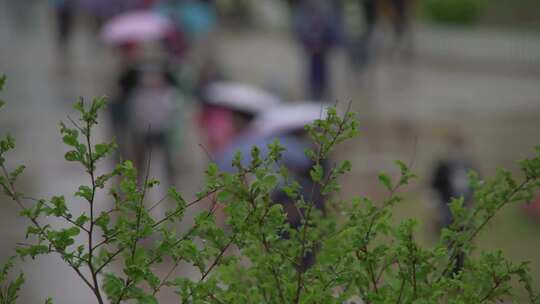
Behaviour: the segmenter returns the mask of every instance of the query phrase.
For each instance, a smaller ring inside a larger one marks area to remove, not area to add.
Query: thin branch
[[[196,199],[189,203],[183,208],[164,217],[156,222],[152,225],[152,229],[157,227],[163,223],[169,220],[175,216],[183,212],[188,208],[200,202],[205,199],[219,190],[220,189],[216,189],[209,192],[200,198]],[[117,236],[118,236],[119,233],[115,233],[103,239],[100,243],[96,244],[94,248],[97,248],[103,245],[108,243]]]
[[[87,120],[86,125],[86,132],[82,132],[85,136],[86,140],[87,150],[88,166],[87,170],[91,180],[92,187],[92,191],[91,196],[88,202],[90,206],[90,227],[87,231],[88,235],[88,244],[89,258],[87,262],[92,278],[94,286],[96,296],[99,303],[104,303],[101,295],[99,283],[97,278],[97,274],[95,271],[93,263],[93,253],[94,249],[93,244],[93,230],[95,225],[94,218],[94,206],[96,190],[97,189],[95,175],[95,161],[93,155],[91,141],[91,124]],[[74,121],[71,122],[76,125]]]
[[[222,248],[219,254],[211,265],[202,275],[200,280],[198,281],[202,282],[210,273],[220,261],[226,251],[230,246],[236,239],[237,233],[235,233],[231,238],[227,244]]]
[[[215,163],[215,161],[212,156],[212,155],[208,150],[203,144],[199,143],[198,145],[205,153],[209,161]]]
[[[174,272],[178,266],[180,262],[180,259],[176,260],[174,265],[169,271],[166,275],[161,281],[161,282],[154,290],[152,294],[153,295],[155,296],[159,291],[167,282],[169,278]]]
[[[527,178],[511,192],[508,195],[495,209],[480,225],[473,230],[470,236],[465,242],[469,242],[473,240],[476,236],[491,220],[498,212],[501,209],[505,206],[511,201],[513,196],[523,189],[532,179]],[[439,281],[450,272],[453,265],[453,262],[460,253],[459,248],[455,248],[458,244],[454,241],[449,245],[451,253],[449,257],[449,261],[441,274],[436,281],[437,282]],[[471,218],[471,222],[482,209],[478,208],[475,212]]]
[[[224,302],[220,300],[211,292],[209,292],[209,297],[213,299],[211,300],[213,300],[219,303],[220,304],[224,304]]]
[[[82,273],[78,267],[72,264],[68,257],[63,253],[59,250],[55,243],[51,240],[45,232],[43,228],[35,218],[29,218],[33,224],[39,231],[39,235],[49,242],[50,245],[54,248],[54,252],[57,252],[76,273],[83,281],[92,291],[97,297],[99,293],[89,281]],[[20,199],[16,194],[17,192],[13,183],[10,178],[6,168],[3,164],[1,167],[10,188],[9,190],[11,199],[16,202],[16,203],[20,208],[25,209],[25,208]]]
[[[96,274],[100,273],[102,269],[108,265],[112,260],[122,252],[125,248],[120,248],[122,249],[119,249],[112,254],[104,261],[102,265],[98,267],[95,271]]]
[[[67,116],[68,120],[80,131],[83,133],[84,133],[84,129],[74,120],[68,115]]]
[[[58,216],[60,217],[73,225],[88,233],[89,231],[87,228],[82,225],[77,224],[77,223],[67,216],[63,214],[62,214]],[[28,200],[30,200],[36,202],[40,201],[41,200],[31,197],[25,196],[21,196],[21,199]]]
[[[377,293],[378,295],[378,284],[377,280],[375,276],[375,271],[374,271],[372,263],[368,261],[366,261],[368,266],[367,269],[370,279],[376,294]],[[368,251],[366,246],[365,244],[363,248],[361,248],[361,249],[365,256],[366,254],[367,256]],[[358,249],[355,253],[358,260],[362,260],[361,256],[360,258],[359,250]]]
[[[396,304],[400,304],[401,303],[404,289],[406,280],[405,277],[402,277],[402,280],[399,293],[399,296],[397,300]]]
[[[139,232],[141,223],[142,211],[144,207],[144,199],[148,188],[148,184],[150,169],[149,171],[152,157],[152,148],[150,148],[149,153],[145,175],[142,193],[138,205],[136,220],[135,237],[132,244],[130,253],[132,260],[135,255],[137,249],[138,241],[142,238],[139,236]],[[127,291],[133,282],[133,280],[129,277],[128,277],[116,302],[116,303],[120,303],[125,295]],[[148,128],[148,133],[150,130],[150,125]]]
[[[166,195],[162,198],[148,209],[147,211],[150,212],[162,203],[168,198],[168,195]]]
[[[311,190],[311,204],[309,204],[306,214],[304,223],[302,229],[301,244],[301,248],[300,253],[298,257],[298,263],[302,264],[306,251],[307,232],[307,228],[309,225],[309,221],[312,209],[314,204],[313,201],[315,193],[315,182]],[[351,104],[349,102],[349,106],[343,120],[339,123],[337,132],[336,132],[328,146],[330,148],[334,146],[337,141],[338,137],[342,134],[345,125],[347,121],[346,117],[350,110]],[[303,272],[299,269],[297,273],[297,286],[293,303],[299,303],[300,301],[301,292],[303,288],[302,279],[303,281]],[[322,160],[323,155],[329,151],[322,151],[322,146],[318,144],[318,149],[317,156],[315,160],[316,166],[319,165]],[[326,182],[320,186],[322,190],[325,186]],[[324,134],[326,134],[328,130],[324,130]]]

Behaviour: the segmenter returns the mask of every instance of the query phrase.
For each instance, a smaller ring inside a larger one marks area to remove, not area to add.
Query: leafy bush
[[[456,25],[470,25],[475,23],[483,12],[485,5],[484,0],[423,0],[423,9],[428,19],[434,22],[438,23]]]
[[[299,184],[290,179],[286,167],[276,168],[284,149],[277,142],[269,146],[270,154],[263,159],[255,146],[251,152],[252,160],[246,167],[238,154],[233,163],[238,173],[221,173],[213,163],[207,168],[205,186],[193,200],[188,201],[172,187],[167,197],[176,204],[161,218],[153,217],[149,211],[165,199],[152,205],[145,202],[146,193],[159,183],[145,175],[142,187],[137,184],[137,172],[130,161],[119,163],[112,171],[100,175],[96,173],[101,160],[113,152],[115,143],[93,144],[92,130],[98,122],[98,111],[106,105],[104,99],[96,99],[88,104],[81,100],[74,105],[81,117],[69,125],[60,123],[60,133],[69,150],[65,155],[66,161],[79,163],[89,177],[90,183],[79,187],[73,195],[86,201],[86,211],[75,215],[65,197],[33,198],[16,190],[16,181],[25,166],[9,170],[5,161],[8,152],[15,148],[15,140],[8,135],[0,143],[1,188],[28,220],[27,236],[29,244],[15,248],[20,259],[49,254],[58,254],[94,294],[97,303],[157,303],[156,296],[163,288],[174,288],[181,303],[343,303],[351,299],[361,299],[365,303],[492,303],[513,298],[512,282],[520,282],[528,292],[530,303],[540,303],[540,298],[534,292],[526,263],[513,263],[505,259],[501,252],[485,252],[473,256],[473,240],[502,207],[513,203],[529,200],[540,182],[540,146],[536,157],[522,162],[522,178],[516,180],[508,171],[500,170],[493,179],[482,181],[472,172],[470,176],[476,203],[472,208],[464,208],[462,200],[456,199],[450,204],[456,221],[444,231],[438,244],[432,248],[421,247],[415,240],[415,220],[408,220],[396,226],[390,224],[393,206],[401,202],[398,189],[416,177],[403,162],[397,162],[401,175],[396,181],[381,172],[379,179],[388,191],[388,198],[378,203],[362,195],[349,202],[341,202],[336,194],[341,190],[338,178],[352,169],[347,160],[325,171],[321,164],[337,145],[357,134],[358,125],[353,112],[340,116],[332,109],[326,118],[306,127],[317,148],[305,152],[315,162],[310,175],[325,196],[328,213],[326,217],[310,203],[313,198],[300,195]],[[289,226],[282,205],[272,201],[272,192],[279,186],[294,202],[302,217],[301,226],[295,229]],[[184,233],[174,229],[184,218],[185,211],[204,200],[212,201],[210,208],[197,214],[194,224]],[[199,278],[174,277],[174,269],[185,261],[199,269]],[[110,210],[97,213],[96,193],[107,189],[113,205]],[[17,279],[2,296],[4,303],[14,303],[22,279]],[[222,207],[227,215],[225,228],[216,223],[215,211]],[[62,219],[66,225],[59,229],[44,223],[47,217]],[[162,278],[153,270],[159,265],[171,268]],[[112,262],[121,263],[123,272],[113,272]],[[309,268],[305,258],[316,252],[316,258]],[[456,261],[463,256],[464,266],[456,270]],[[81,235],[85,236],[81,243],[75,238]]]

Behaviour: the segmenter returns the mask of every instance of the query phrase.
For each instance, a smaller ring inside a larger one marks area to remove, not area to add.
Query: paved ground
[[[345,185],[345,196],[361,190],[373,193],[375,170],[392,170],[392,160],[414,158],[416,171],[424,176],[436,155],[444,151],[442,136],[449,130],[459,129],[467,134],[482,173],[491,174],[496,166],[517,167],[512,161],[528,156],[537,142],[540,124],[540,37],[482,30],[467,32],[451,29],[435,29],[420,27],[414,36],[415,60],[407,63],[396,61],[383,54],[380,63],[371,67],[359,81],[351,81],[343,54],[337,53],[333,59],[334,98],[344,102],[351,100],[363,121],[364,136],[338,152],[338,157],[353,159],[356,169]],[[55,55],[49,14],[39,3],[30,19],[15,17],[4,1],[0,1],[0,73],[8,73],[9,79],[6,92],[1,96],[10,103],[0,115],[0,133],[11,132],[18,139],[18,148],[12,163],[25,160],[29,167],[21,185],[36,196],[49,196],[59,193],[71,194],[85,180],[77,167],[61,161],[65,150],[58,136],[57,122],[73,112],[70,105],[80,95],[87,98],[112,93],[111,84],[115,63],[111,54],[96,45],[88,29],[79,28],[67,66]],[[225,67],[233,77],[276,88],[292,99],[302,99],[302,64],[299,51],[289,37],[281,33],[226,33],[220,37],[217,50]],[[46,257],[27,264],[27,291],[21,303],[35,303],[47,296],[55,295],[56,303],[91,303],[88,292],[57,257]],[[192,194],[201,180],[200,172],[205,162],[192,127],[186,123],[187,143],[179,157],[182,161],[180,189]],[[6,250],[24,237],[20,227],[24,225],[8,202],[1,201],[0,259],[9,254]],[[520,257],[533,259],[533,266],[540,269],[540,251],[515,254]],[[108,133],[105,122],[98,132],[98,137],[106,138]],[[534,236],[523,235],[522,239],[534,241]],[[187,109],[188,123],[193,109]],[[25,25],[15,29],[15,21]]]

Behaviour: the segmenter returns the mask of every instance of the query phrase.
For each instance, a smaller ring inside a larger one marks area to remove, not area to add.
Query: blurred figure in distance
[[[270,109],[280,103],[280,100],[275,96],[255,86],[248,85],[243,83],[225,81],[211,82],[201,89],[200,95],[201,107],[200,113],[198,119],[198,124],[203,133],[208,151],[212,156],[217,156],[228,148],[237,139],[247,135],[250,131],[251,122],[258,115]]]
[[[390,18],[395,36],[396,46],[399,48],[404,41],[405,35],[409,27],[409,11],[412,4],[412,0],[359,0],[363,8],[364,15],[362,19],[364,20],[363,33],[355,47],[360,65],[363,66],[367,64],[371,56],[370,51],[373,41],[373,35],[379,19],[386,14]]]
[[[467,147],[465,139],[462,134],[454,133],[447,138],[448,154],[440,159],[435,167],[431,181],[431,186],[437,196],[437,201],[436,203],[438,212],[437,219],[437,224],[439,231],[444,228],[448,228],[454,224],[454,219],[449,205],[453,199],[462,198],[466,207],[471,205],[473,198],[473,192],[469,182],[468,173],[474,169],[473,162],[467,151]],[[465,257],[463,253],[458,253],[456,257],[455,265],[452,273],[457,273],[463,266]],[[464,229],[464,227],[453,227],[459,230]]]
[[[327,106],[319,103],[314,103],[310,101],[290,104],[282,104],[262,114],[254,120],[251,134],[234,142],[217,160],[218,167],[225,172],[235,172],[236,168],[231,165],[237,150],[242,154],[242,165],[248,167],[251,162],[251,150],[253,146],[257,146],[261,152],[261,158],[268,157],[269,149],[268,145],[277,140],[284,149],[280,162],[276,166],[276,170],[283,165],[288,171],[289,181],[282,180],[272,195],[272,202],[283,205],[283,209],[287,216],[287,221],[291,228],[298,229],[301,225],[305,210],[296,206],[296,201],[300,199],[313,206],[318,212],[311,213],[312,215],[325,216],[325,209],[324,198],[319,185],[313,182],[310,171],[316,163],[305,154],[306,149],[315,149],[314,144],[308,135],[304,125],[313,123],[317,119],[325,119]],[[286,183],[297,182],[300,186],[297,198],[291,198],[282,190]],[[303,259],[301,269],[305,270],[314,263],[315,253],[310,251]],[[328,174],[328,160],[323,160],[321,164],[325,173]],[[289,237],[285,233],[283,237]]]
[[[145,169],[145,164],[149,161],[150,153],[155,148],[160,152],[164,161],[164,168],[167,175],[167,179],[169,186],[175,185],[176,175],[174,159],[172,153],[170,137],[178,109],[179,92],[176,89],[176,83],[172,75],[167,70],[164,63],[158,62],[147,62],[139,65],[138,77],[129,98],[131,103],[129,121],[130,129],[133,133],[133,153],[136,166],[142,173]],[[145,176],[141,174],[138,176]]]
[[[62,56],[66,55],[67,50],[72,34],[74,25],[75,13],[75,0],[51,0],[53,6],[55,11],[56,19],[56,30],[57,44],[59,52]]]
[[[329,75],[328,60],[332,49],[337,44],[339,33],[339,22],[337,13],[334,5],[330,1],[320,0],[304,0],[296,5],[293,20],[293,26],[295,34],[303,49],[306,61],[306,77],[307,97],[315,101],[325,99],[329,93]]]

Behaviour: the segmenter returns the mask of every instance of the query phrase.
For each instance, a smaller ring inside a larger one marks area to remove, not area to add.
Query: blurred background
[[[62,159],[67,150],[59,137],[58,122],[76,116],[71,105],[79,98],[106,96],[110,103],[96,131],[97,142],[115,137],[120,149],[115,159],[132,159],[141,169],[151,156],[151,174],[164,182],[150,199],[158,200],[167,185],[175,185],[189,199],[202,187],[204,166],[235,147],[236,140],[258,132],[251,127],[258,117],[278,106],[299,104],[313,106],[336,103],[339,109],[352,108],[361,119],[361,136],[336,150],[331,161],[347,159],[353,162],[353,172],[343,179],[343,199],[362,194],[376,198],[385,194],[376,177],[381,170],[397,177],[396,159],[405,161],[421,177],[405,190],[407,200],[395,210],[397,219],[413,217],[422,220],[417,237],[428,246],[434,243],[439,229],[450,221],[446,204],[450,196],[469,196],[463,171],[475,168],[484,178],[492,175],[499,166],[518,172],[518,161],[533,154],[533,146],[540,144],[540,2],[533,0],[206,0],[0,0],[0,71],[9,77],[2,97],[8,104],[0,113],[0,134],[11,133],[17,140],[17,148],[7,163],[11,166],[23,162],[28,166],[18,186],[36,198],[62,194],[71,199],[78,186],[88,181],[81,168]],[[477,242],[479,249],[501,249],[514,261],[530,260],[536,289],[540,289],[540,199],[529,207],[511,206],[503,210]],[[46,296],[54,296],[56,303],[92,303],[91,295],[57,256],[48,256],[21,266],[28,276],[21,303],[41,303]],[[16,206],[0,195],[0,260],[12,254],[15,244],[24,240],[26,222],[18,217]],[[70,200],[75,211],[85,207],[79,200]],[[100,198],[105,209],[111,202],[104,193]],[[284,117],[282,123],[290,126],[295,117]],[[102,169],[112,168],[113,158]]]

